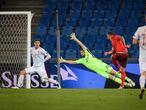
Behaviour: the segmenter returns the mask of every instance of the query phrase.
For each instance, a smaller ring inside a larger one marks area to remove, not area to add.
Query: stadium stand
[[[104,52],[109,50],[111,47],[110,42],[109,44],[106,38],[106,36],[107,32],[112,31],[117,34],[123,35],[127,43],[131,43],[132,41],[132,37],[138,26],[145,25],[144,17],[145,15],[144,9],[145,5],[145,0],[91,0],[77,0],[46,0],[45,2],[41,2],[42,4],[36,9],[41,9],[44,4],[45,4],[45,6],[43,12],[39,11],[41,12],[38,12],[43,14],[38,14],[39,18],[41,17],[41,19],[37,19],[37,24],[39,25],[34,25],[34,27],[38,27],[37,28],[35,32],[33,28],[33,32],[32,37],[34,39],[39,37],[41,39],[42,45],[47,51],[51,53],[52,57],[55,58],[56,56],[56,27],[55,10],[59,10],[59,21],[61,33],[61,53],[63,57],[68,58],[78,58],[79,56],[79,49],[77,45],[69,40],[69,36],[71,32],[76,32],[76,34],[81,41],[83,41],[92,53],[99,58],[106,58],[110,56],[105,57],[103,54]],[[137,58],[138,56],[138,47],[132,46],[129,50],[129,57],[132,58]],[[34,3],[33,5],[35,7],[36,7]],[[36,32],[36,35],[34,33]]]
[[[92,0],[92,2],[89,0],[59,0],[61,1],[55,0],[48,0],[47,4],[44,10],[44,12],[50,13],[48,14],[51,16],[47,18],[51,20],[48,23],[48,29],[49,29],[46,36],[49,37],[55,38],[56,35],[54,34],[56,26],[55,23],[55,18],[53,14],[53,13],[57,8],[60,12],[59,16],[60,18],[61,38],[63,42],[61,46],[62,46],[63,53],[64,51],[63,57],[70,58],[75,58],[79,57],[78,48],[73,51],[72,44],[67,38],[71,32],[76,32],[76,33],[80,40],[82,40],[87,46],[97,57],[101,58],[105,57],[102,52],[109,50],[111,46],[108,42],[107,43],[106,36],[107,32],[112,31],[125,37],[125,39],[127,43],[131,43],[132,39],[132,37],[138,26],[143,25],[145,24],[144,19],[144,0],[136,1],[138,0],[97,0]],[[132,47],[129,51],[130,57],[138,57],[138,48],[133,46]],[[43,14],[40,24],[38,28],[38,30],[40,26],[47,26],[42,23],[45,19]],[[51,51],[52,47],[48,50]],[[40,32],[43,33],[44,31]]]

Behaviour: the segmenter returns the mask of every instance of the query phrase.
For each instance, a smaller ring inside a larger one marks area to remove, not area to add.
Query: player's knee
[[[112,79],[115,77],[113,75],[109,75],[109,79],[113,80]]]
[[[121,73],[125,72],[125,68],[121,67],[120,68],[120,72],[123,72]]]
[[[26,75],[26,71],[25,70],[21,70],[19,74],[20,75]]]
[[[117,74],[116,73],[116,72],[113,68],[110,73],[113,75]]]
[[[143,73],[140,74],[146,77],[146,72],[145,70]]]

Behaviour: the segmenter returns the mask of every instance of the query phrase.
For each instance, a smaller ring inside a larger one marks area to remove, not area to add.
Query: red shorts
[[[120,65],[121,66],[125,68],[127,64],[128,58],[128,53],[117,53],[113,54],[112,58],[113,62],[119,61],[118,62]]]

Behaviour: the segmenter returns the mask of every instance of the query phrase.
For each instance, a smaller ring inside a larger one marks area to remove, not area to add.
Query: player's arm
[[[127,44],[127,46],[125,40],[123,36],[121,36],[121,39],[123,43],[126,48],[130,48],[132,46],[129,44]]]
[[[50,59],[51,59],[51,55],[46,51],[43,49],[42,48],[42,53],[45,57],[44,62],[45,62]]]
[[[132,43],[135,45],[139,43],[139,39],[138,41],[139,37],[139,27],[136,32],[134,34]]]
[[[62,63],[75,64],[77,64],[76,61],[70,60],[66,60],[61,57],[60,59],[59,57],[59,62]]]
[[[87,49],[87,48],[75,35],[75,33],[71,33],[70,38],[70,39],[76,41],[74,42],[78,42],[76,43],[81,46],[82,49]]]
[[[104,53],[105,56],[113,53],[114,52],[114,48],[111,48],[113,49],[109,51]]]
[[[138,39],[134,38],[133,39],[132,43],[135,45],[138,44]]]
[[[50,53],[49,55],[48,53],[44,60],[44,62],[50,59],[51,59]]]

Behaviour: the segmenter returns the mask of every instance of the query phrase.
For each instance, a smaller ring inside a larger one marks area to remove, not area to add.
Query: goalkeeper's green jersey
[[[77,60],[76,61],[77,64],[82,64],[88,68],[89,69],[100,74],[104,73],[102,72],[106,72],[110,73],[112,69],[112,68],[101,60],[100,60],[96,58],[89,52],[88,51],[87,49],[83,49],[84,53],[85,51],[85,56],[84,57]]]

